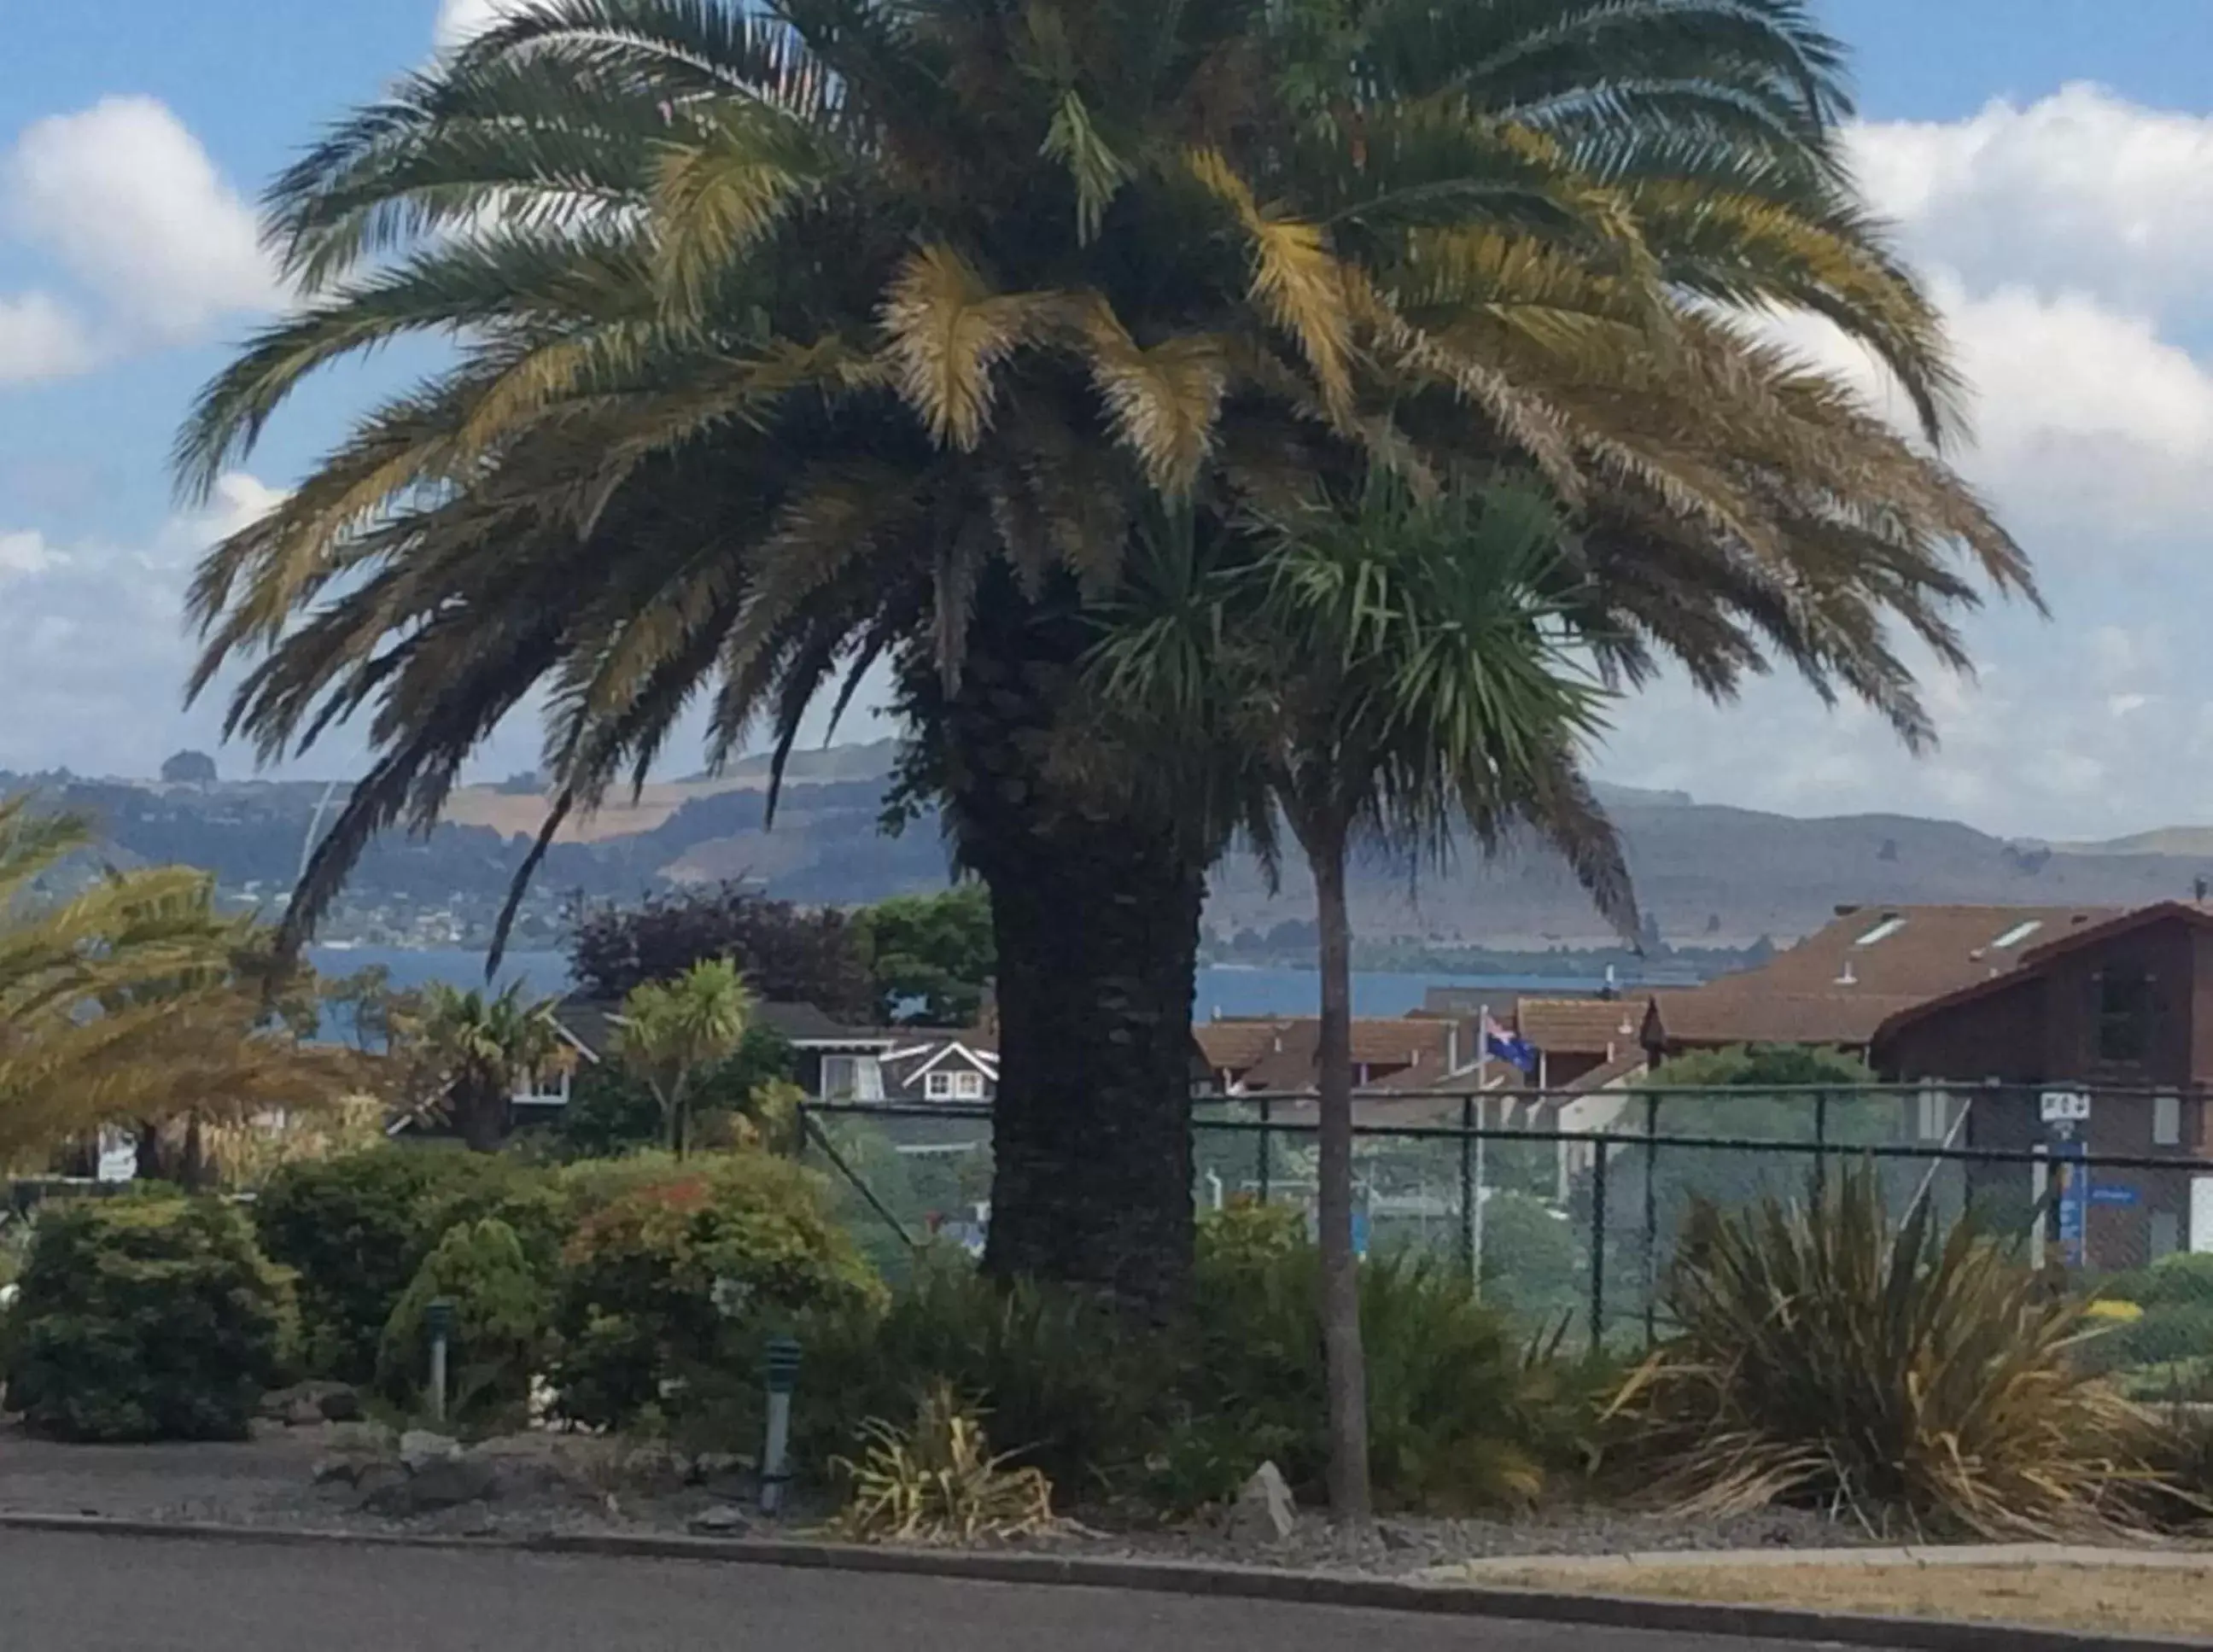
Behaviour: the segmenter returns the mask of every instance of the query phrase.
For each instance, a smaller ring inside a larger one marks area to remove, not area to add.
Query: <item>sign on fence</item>
[[[2064,1179],[2058,1203],[2058,1237],[2062,1264],[2070,1270],[2084,1266],[2088,1209],[2090,1202],[2090,1178],[2085,1143],[2076,1140],[2055,1143],[2051,1150],[2062,1167],[2060,1173]]]

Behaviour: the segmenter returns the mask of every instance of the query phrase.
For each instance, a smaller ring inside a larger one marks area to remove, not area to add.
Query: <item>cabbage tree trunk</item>
[[[1316,884],[1321,1015],[1318,1032],[1319,1234],[1321,1268],[1320,1313],[1326,1354],[1328,1454],[1327,1481],[1332,1514],[1339,1521],[1364,1526],[1372,1517],[1364,1353],[1361,1328],[1358,1261],[1353,1243],[1353,1131],[1350,929],[1346,884],[1347,833],[1340,823],[1323,821],[1302,834]]]

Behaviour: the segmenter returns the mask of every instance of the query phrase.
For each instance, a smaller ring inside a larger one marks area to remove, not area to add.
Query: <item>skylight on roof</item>
[[[1993,949],[2007,949],[2021,943],[2043,927],[2043,919],[2039,918],[2024,921],[2008,930],[1990,943]]]
[[[1905,926],[1908,920],[1903,917],[1889,917],[1857,939],[1855,945],[1863,948],[1872,946],[1897,934]]]

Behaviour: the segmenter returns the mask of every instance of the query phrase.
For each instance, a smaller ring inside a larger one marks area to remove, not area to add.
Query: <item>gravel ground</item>
[[[564,1472],[485,1501],[397,1519],[363,1512],[351,1488],[314,1484],[317,1467],[359,1443],[359,1431],[343,1427],[265,1429],[251,1442],[87,1448],[34,1440],[0,1426],[0,1512],[64,1513],[354,1531],[464,1535],[515,1535],[556,1531],[659,1533],[692,1531],[701,1516],[748,1517],[731,1535],[806,1533],[828,1509],[801,1501],[789,1520],[775,1527],[752,1520],[749,1491],[739,1479],[685,1484],[681,1466],[655,1453],[625,1458],[605,1442],[547,1436],[498,1448],[527,1460],[559,1458]],[[1268,1545],[1232,1540],[1215,1521],[1170,1530],[1108,1530],[1079,1521],[1066,1532],[1021,1545],[1102,1555],[1197,1560],[1399,1575],[1466,1560],[1514,1555],[1592,1555],[1662,1551],[1839,1547],[1868,1540],[1863,1533],[1809,1514],[1783,1510],[1703,1521],[1573,1505],[1510,1519],[1384,1518],[1367,1545],[1354,1549],[1318,1515],[1302,1514],[1290,1539]]]

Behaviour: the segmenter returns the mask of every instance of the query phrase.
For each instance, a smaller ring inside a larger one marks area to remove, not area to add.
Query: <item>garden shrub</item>
[[[531,1380],[545,1366],[551,1302],[545,1276],[532,1263],[513,1228],[496,1217],[451,1226],[426,1259],[391,1314],[381,1341],[377,1382],[386,1399],[413,1410],[427,1378],[430,1343],[427,1311],[433,1300],[449,1299],[454,1310],[449,1352],[448,1417],[472,1425],[518,1422],[527,1416]]]
[[[1613,1403],[1638,1483],[1684,1510],[1726,1514],[1780,1501],[1848,1514],[1871,1529],[2036,1539],[2119,1521],[2144,1478],[2143,1417],[2075,1356],[2088,1328],[2086,1303],[2064,1295],[1971,1216],[1939,1238],[1926,1201],[1893,1224],[1875,1173],[1855,1168],[1819,1195],[1726,1213],[1703,1206],[1686,1232],[1664,1291],[1664,1312],[1680,1332],[1631,1377]]]
[[[1109,1308],[1090,1295],[1029,1281],[1003,1283],[981,1277],[964,1253],[926,1251],[883,1305],[810,1315],[798,1329],[806,1358],[795,1402],[795,1438],[803,1460],[819,1464],[852,1448],[857,1426],[867,1419],[908,1417],[938,1383],[947,1384],[985,1421],[995,1442],[1069,1491],[1094,1496],[1119,1485],[1140,1466],[1155,1429],[1155,1401],[1167,1389],[1170,1350],[1149,1346]]]
[[[984,1278],[959,1254],[934,1256],[916,1268],[881,1313],[815,1316],[808,1322],[794,1426],[802,1460],[817,1464],[850,1448],[863,1419],[906,1416],[938,1383],[948,1385],[1020,1462],[1040,1468],[1066,1496],[1134,1500],[1173,1514],[1232,1497],[1261,1461],[1273,1460],[1300,1491],[1317,1492],[1326,1460],[1318,1258],[1296,1207],[1237,1204],[1201,1219],[1194,1297],[1188,1312],[1166,1330],[1134,1326],[1094,1296],[1024,1282],[1008,1285]],[[1581,1448],[1594,1403],[1526,1357],[1497,1312],[1475,1301],[1457,1271],[1414,1255],[1374,1258],[1363,1269],[1376,1494],[1386,1505],[1456,1510],[1527,1497],[1547,1465]]]
[[[290,1283],[257,1249],[247,1225],[233,1208],[216,1200],[148,1195],[51,1205],[40,1213],[0,1355],[9,1408],[22,1411],[27,1426],[41,1434],[83,1442],[244,1438],[262,1393],[280,1378],[296,1327]]]
[[[1480,1270],[1484,1300],[1524,1323],[1556,1324],[1581,1307],[1588,1272],[1574,1222],[1547,1202],[1524,1193],[1495,1192],[1484,1200]]]
[[[269,1256],[296,1274],[305,1369],[314,1375],[364,1384],[375,1378],[384,1329],[401,1295],[450,1226],[492,1217],[508,1223],[543,1277],[551,1279],[569,1223],[567,1199],[557,1182],[511,1160],[438,1149],[386,1146],[354,1155],[285,1166],[274,1174],[254,1204],[254,1221]]]
[[[585,1212],[564,1250],[555,1318],[562,1344],[556,1378],[563,1411],[578,1420],[601,1424],[628,1423],[655,1408],[681,1409],[671,1393],[723,1381],[752,1382],[729,1358],[732,1347],[765,1327],[792,1324],[806,1311],[860,1307],[881,1299],[882,1287],[844,1232],[829,1219],[820,1180],[791,1161],[756,1152],[735,1152],[676,1161],[658,1156],[581,1169],[567,1184]]]
[[[1453,1263],[1425,1253],[1402,1251],[1370,1256],[1361,1265],[1362,1321],[1369,1390],[1371,1474],[1381,1504],[1452,1513],[1527,1499],[1539,1490],[1558,1439],[1576,1432],[1554,1413],[1576,1410],[1575,1395],[1557,1392],[1495,1308],[1477,1301]],[[1296,1490],[1313,1495],[1321,1484],[1327,1460],[1325,1357],[1319,1316],[1320,1254],[1297,1226],[1254,1244],[1255,1225],[1274,1216],[1231,1211],[1202,1224],[1189,1344],[1180,1366],[1179,1414],[1156,1460],[1159,1494],[1167,1503],[1216,1501],[1230,1497],[1262,1459],[1274,1460]]]

